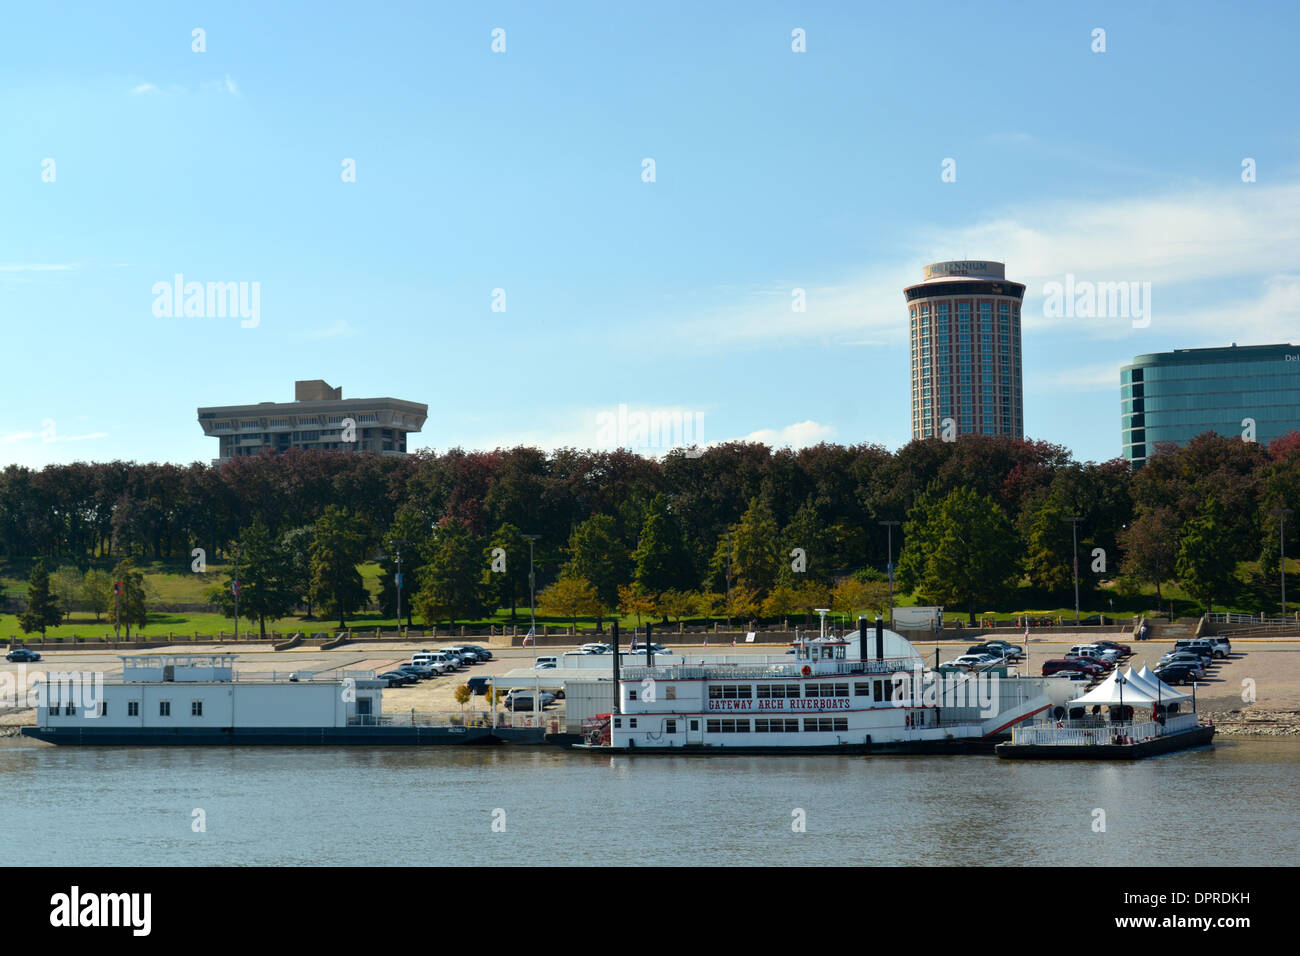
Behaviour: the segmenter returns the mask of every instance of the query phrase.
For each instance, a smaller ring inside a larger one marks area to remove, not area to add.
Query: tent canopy
[[[1105,706],[1151,706],[1157,702],[1156,690],[1140,682],[1131,682],[1116,669],[1097,687],[1078,698],[1067,703],[1067,708],[1098,705]],[[1161,702],[1170,702],[1161,695]]]
[[[1169,703],[1187,701],[1192,699],[1191,695],[1177,690],[1164,682],[1144,665],[1135,675],[1154,687],[1158,687],[1160,691],[1160,699],[1162,703]]]

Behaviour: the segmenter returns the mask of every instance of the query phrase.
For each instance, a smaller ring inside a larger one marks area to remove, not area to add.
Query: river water
[[[597,755],[546,748],[72,748],[20,742],[0,746],[0,857],[9,865],[651,865],[1244,865],[1295,865],[1300,859],[1300,739],[1220,738],[1214,747],[1130,763],[1001,761],[994,757],[690,757]]]

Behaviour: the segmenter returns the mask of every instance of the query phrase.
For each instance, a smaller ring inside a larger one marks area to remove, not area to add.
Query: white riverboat
[[[901,635],[883,628],[878,620],[875,632],[858,630],[840,638],[825,635],[795,644],[793,653],[779,656],[734,655],[663,664],[624,666],[617,681],[617,711],[594,722],[584,748],[636,752],[710,753],[795,752],[875,753],[935,753],[988,752],[1014,726],[1053,705],[1044,680],[1010,675],[1006,668],[956,675],[927,670],[918,650]]]

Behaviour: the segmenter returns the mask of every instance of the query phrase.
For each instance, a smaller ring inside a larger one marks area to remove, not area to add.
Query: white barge
[[[541,743],[545,732],[539,727],[498,727],[484,722],[459,724],[455,715],[383,714],[382,703],[383,682],[370,671],[342,671],[253,674],[234,670],[235,654],[147,655],[124,657],[121,680],[107,681],[102,673],[50,672],[38,687],[37,726],[23,728],[24,735],[59,745],[404,745]]]
[[[875,633],[865,632],[864,620],[857,631],[841,638],[823,636],[796,644],[793,653],[778,657],[728,657],[662,665],[651,663],[624,667],[617,681],[615,712],[592,722],[581,749],[653,753],[945,753],[990,752],[1012,726],[1052,707],[1044,680],[1007,675],[1005,670],[952,676],[926,669],[915,646],[877,621]]]

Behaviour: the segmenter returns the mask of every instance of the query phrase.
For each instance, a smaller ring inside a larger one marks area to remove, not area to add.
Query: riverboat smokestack
[[[619,701],[620,693],[620,664],[619,660],[620,648],[620,637],[619,622],[616,620],[611,622],[611,634],[613,658],[613,669],[614,701],[612,710],[613,714],[620,714],[621,710]]]
[[[884,657],[883,651],[884,647],[883,622],[881,617],[877,616],[875,623],[875,633],[876,655],[876,660],[882,660]]]
[[[869,659],[866,642],[867,636],[867,619],[859,616],[857,624],[859,637],[859,659],[864,661]]]

